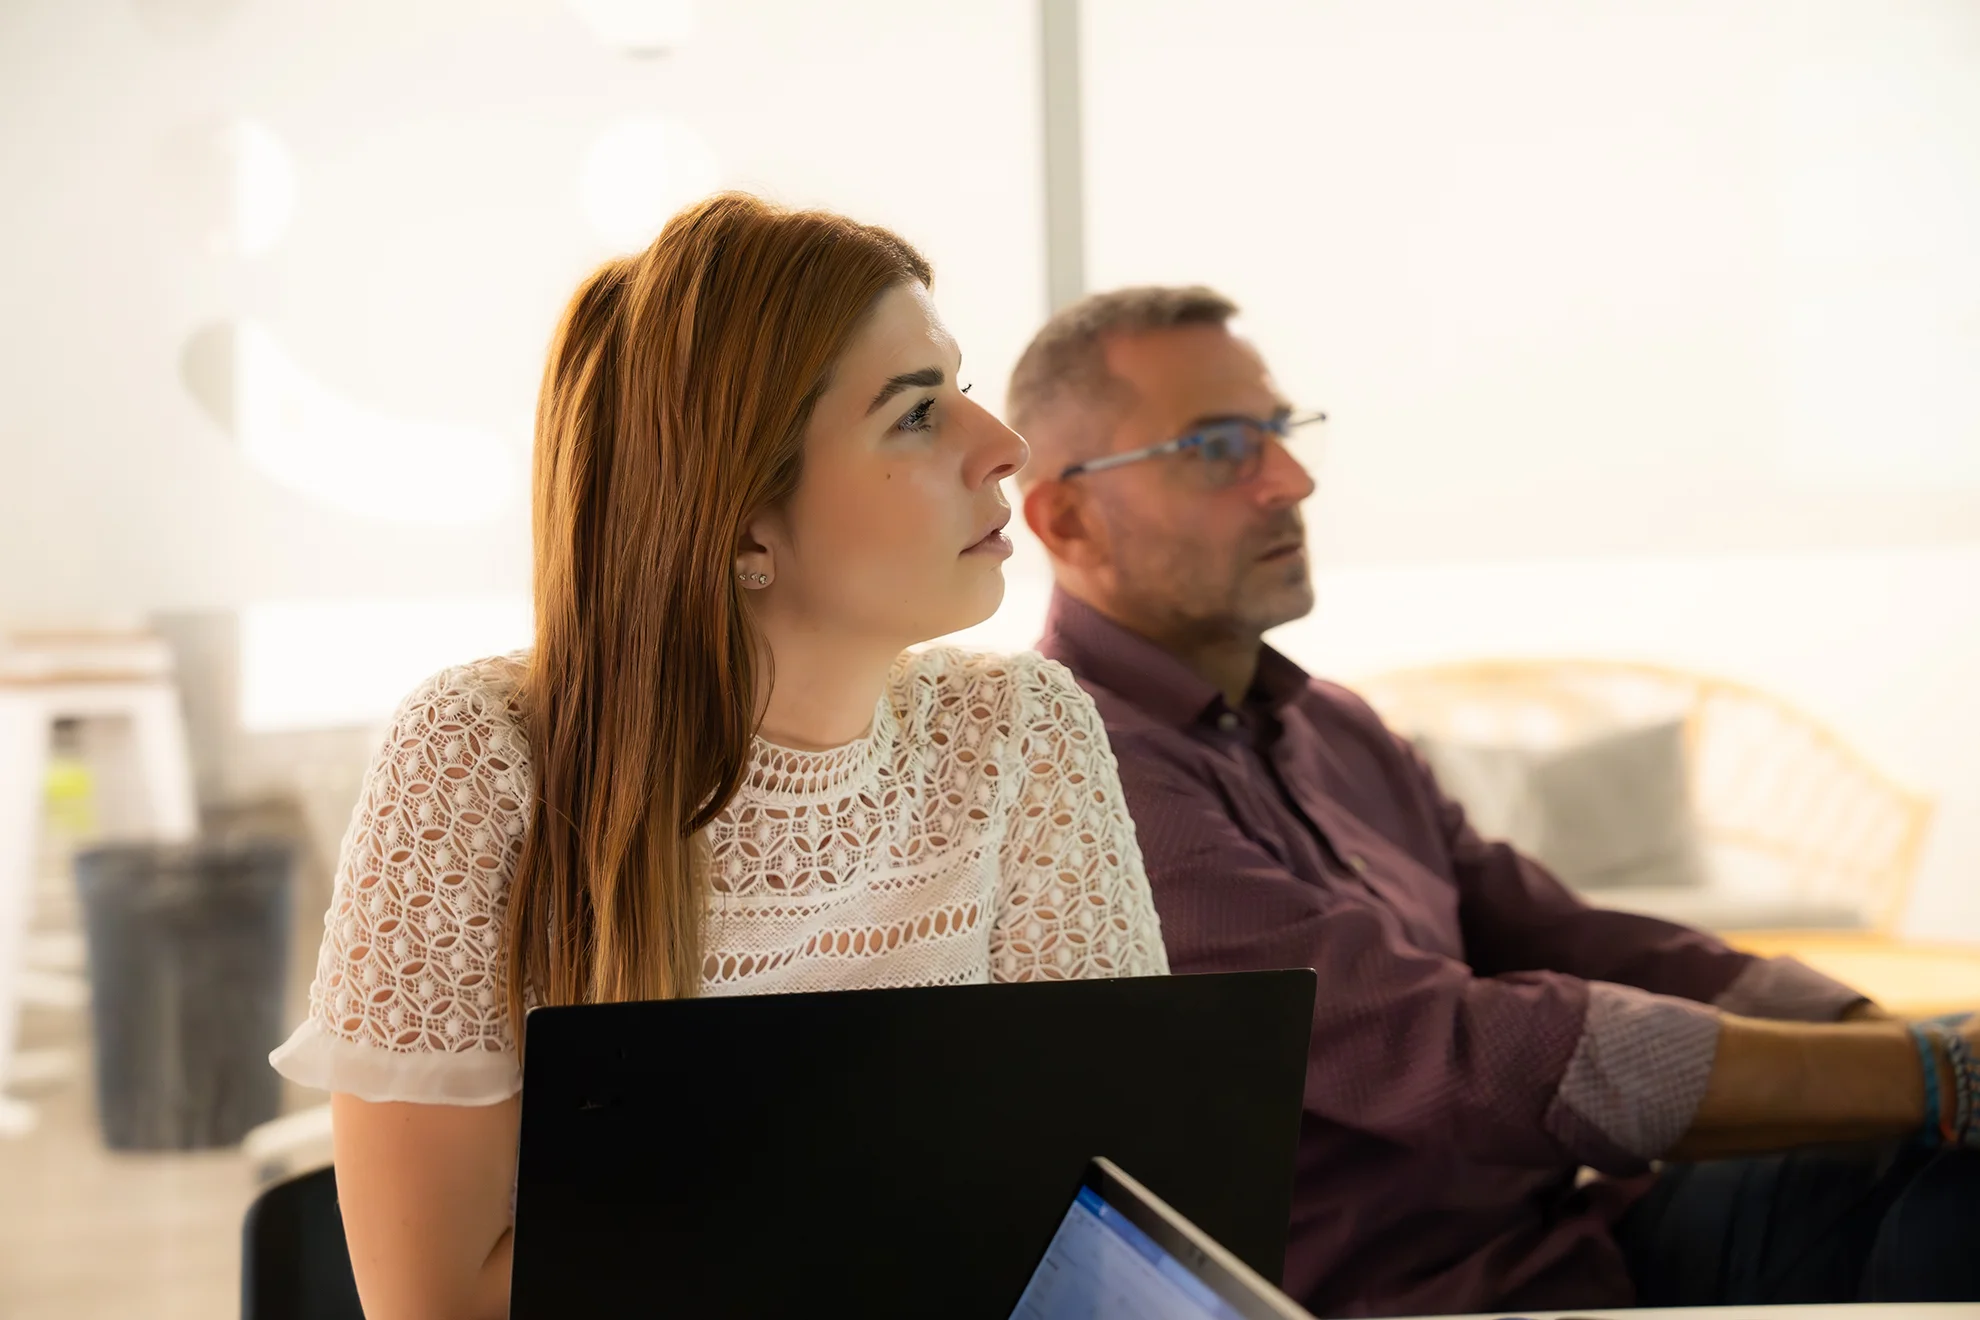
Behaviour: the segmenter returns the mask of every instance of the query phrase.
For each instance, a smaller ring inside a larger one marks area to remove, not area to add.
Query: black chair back
[[[248,1211],[243,1224],[242,1320],[363,1320],[337,1201],[334,1169],[326,1167],[272,1185],[261,1192]]]

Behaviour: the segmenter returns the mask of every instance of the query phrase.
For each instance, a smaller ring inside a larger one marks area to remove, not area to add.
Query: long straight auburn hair
[[[553,338],[536,417],[533,478],[535,644],[521,692],[536,792],[507,909],[508,1001],[520,1049],[525,1006],[694,996],[701,984],[706,879],[696,836],[729,802],[745,778],[769,658],[751,626],[734,563],[748,519],[790,498],[801,478],[804,431],[835,365],[885,290],[932,277],[927,261],[895,234],[829,213],[781,209],[745,194],[721,194],[678,213],[645,252],[608,262],[580,285]]]

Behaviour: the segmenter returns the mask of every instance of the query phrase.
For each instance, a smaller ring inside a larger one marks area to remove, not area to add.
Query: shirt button
[[[1358,874],[1367,872],[1367,863],[1364,857],[1360,855],[1353,855],[1348,858],[1351,868]]]
[[[1240,718],[1236,713],[1226,711],[1217,718],[1217,724],[1220,730],[1227,732],[1237,729],[1240,723]]]

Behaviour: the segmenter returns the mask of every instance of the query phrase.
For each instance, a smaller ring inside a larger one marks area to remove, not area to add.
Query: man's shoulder
[[[1310,677],[1296,700],[1310,718],[1318,718],[1387,740],[1393,735],[1379,714],[1366,699],[1345,684],[1324,678]]]
[[[1076,683],[1092,700],[1112,741],[1118,744],[1122,738],[1165,735],[1171,738],[1181,739],[1185,736],[1178,730],[1161,722],[1121,695],[1079,669],[1070,658],[1055,656],[1041,644],[1040,651],[1047,659],[1056,660],[1069,672]]]
[[[1379,713],[1366,699],[1343,683],[1311,677],[1295,703],[1320,742],[1332,752],[1340,770],[1352,787],[1341,789],[1359,800],[1378,785],[1386,785],[1385,793],[1400,791],[1400,786],[1414,784],[1413,759],[1408,740],[1390,728]]]

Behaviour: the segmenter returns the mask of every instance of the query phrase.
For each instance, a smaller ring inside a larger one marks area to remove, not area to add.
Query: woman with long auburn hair
[[[673,997],[1165,973],[1167,960],[1113,759],[1092,703],[1056,663],[908,647],[984,619],[1001,601],[1008,512],[999,483],[1025,463],[1025,443],[967,396],[957,346],[934,312],[928,263],[896,235],[826,213],[788,211],[727,194],[681,212],[644,253],[610,262],[582,284],[556,333],[541,393],[534,454],[535,647],[442,671],[405,699],[369,772],[344,844],[306,1020],[273,1059],[285,1076],[331,1092],[340,1203],[360,1291],[371,1320],[505,1315],[519,1094],[519,1024],[527,1007]]]

